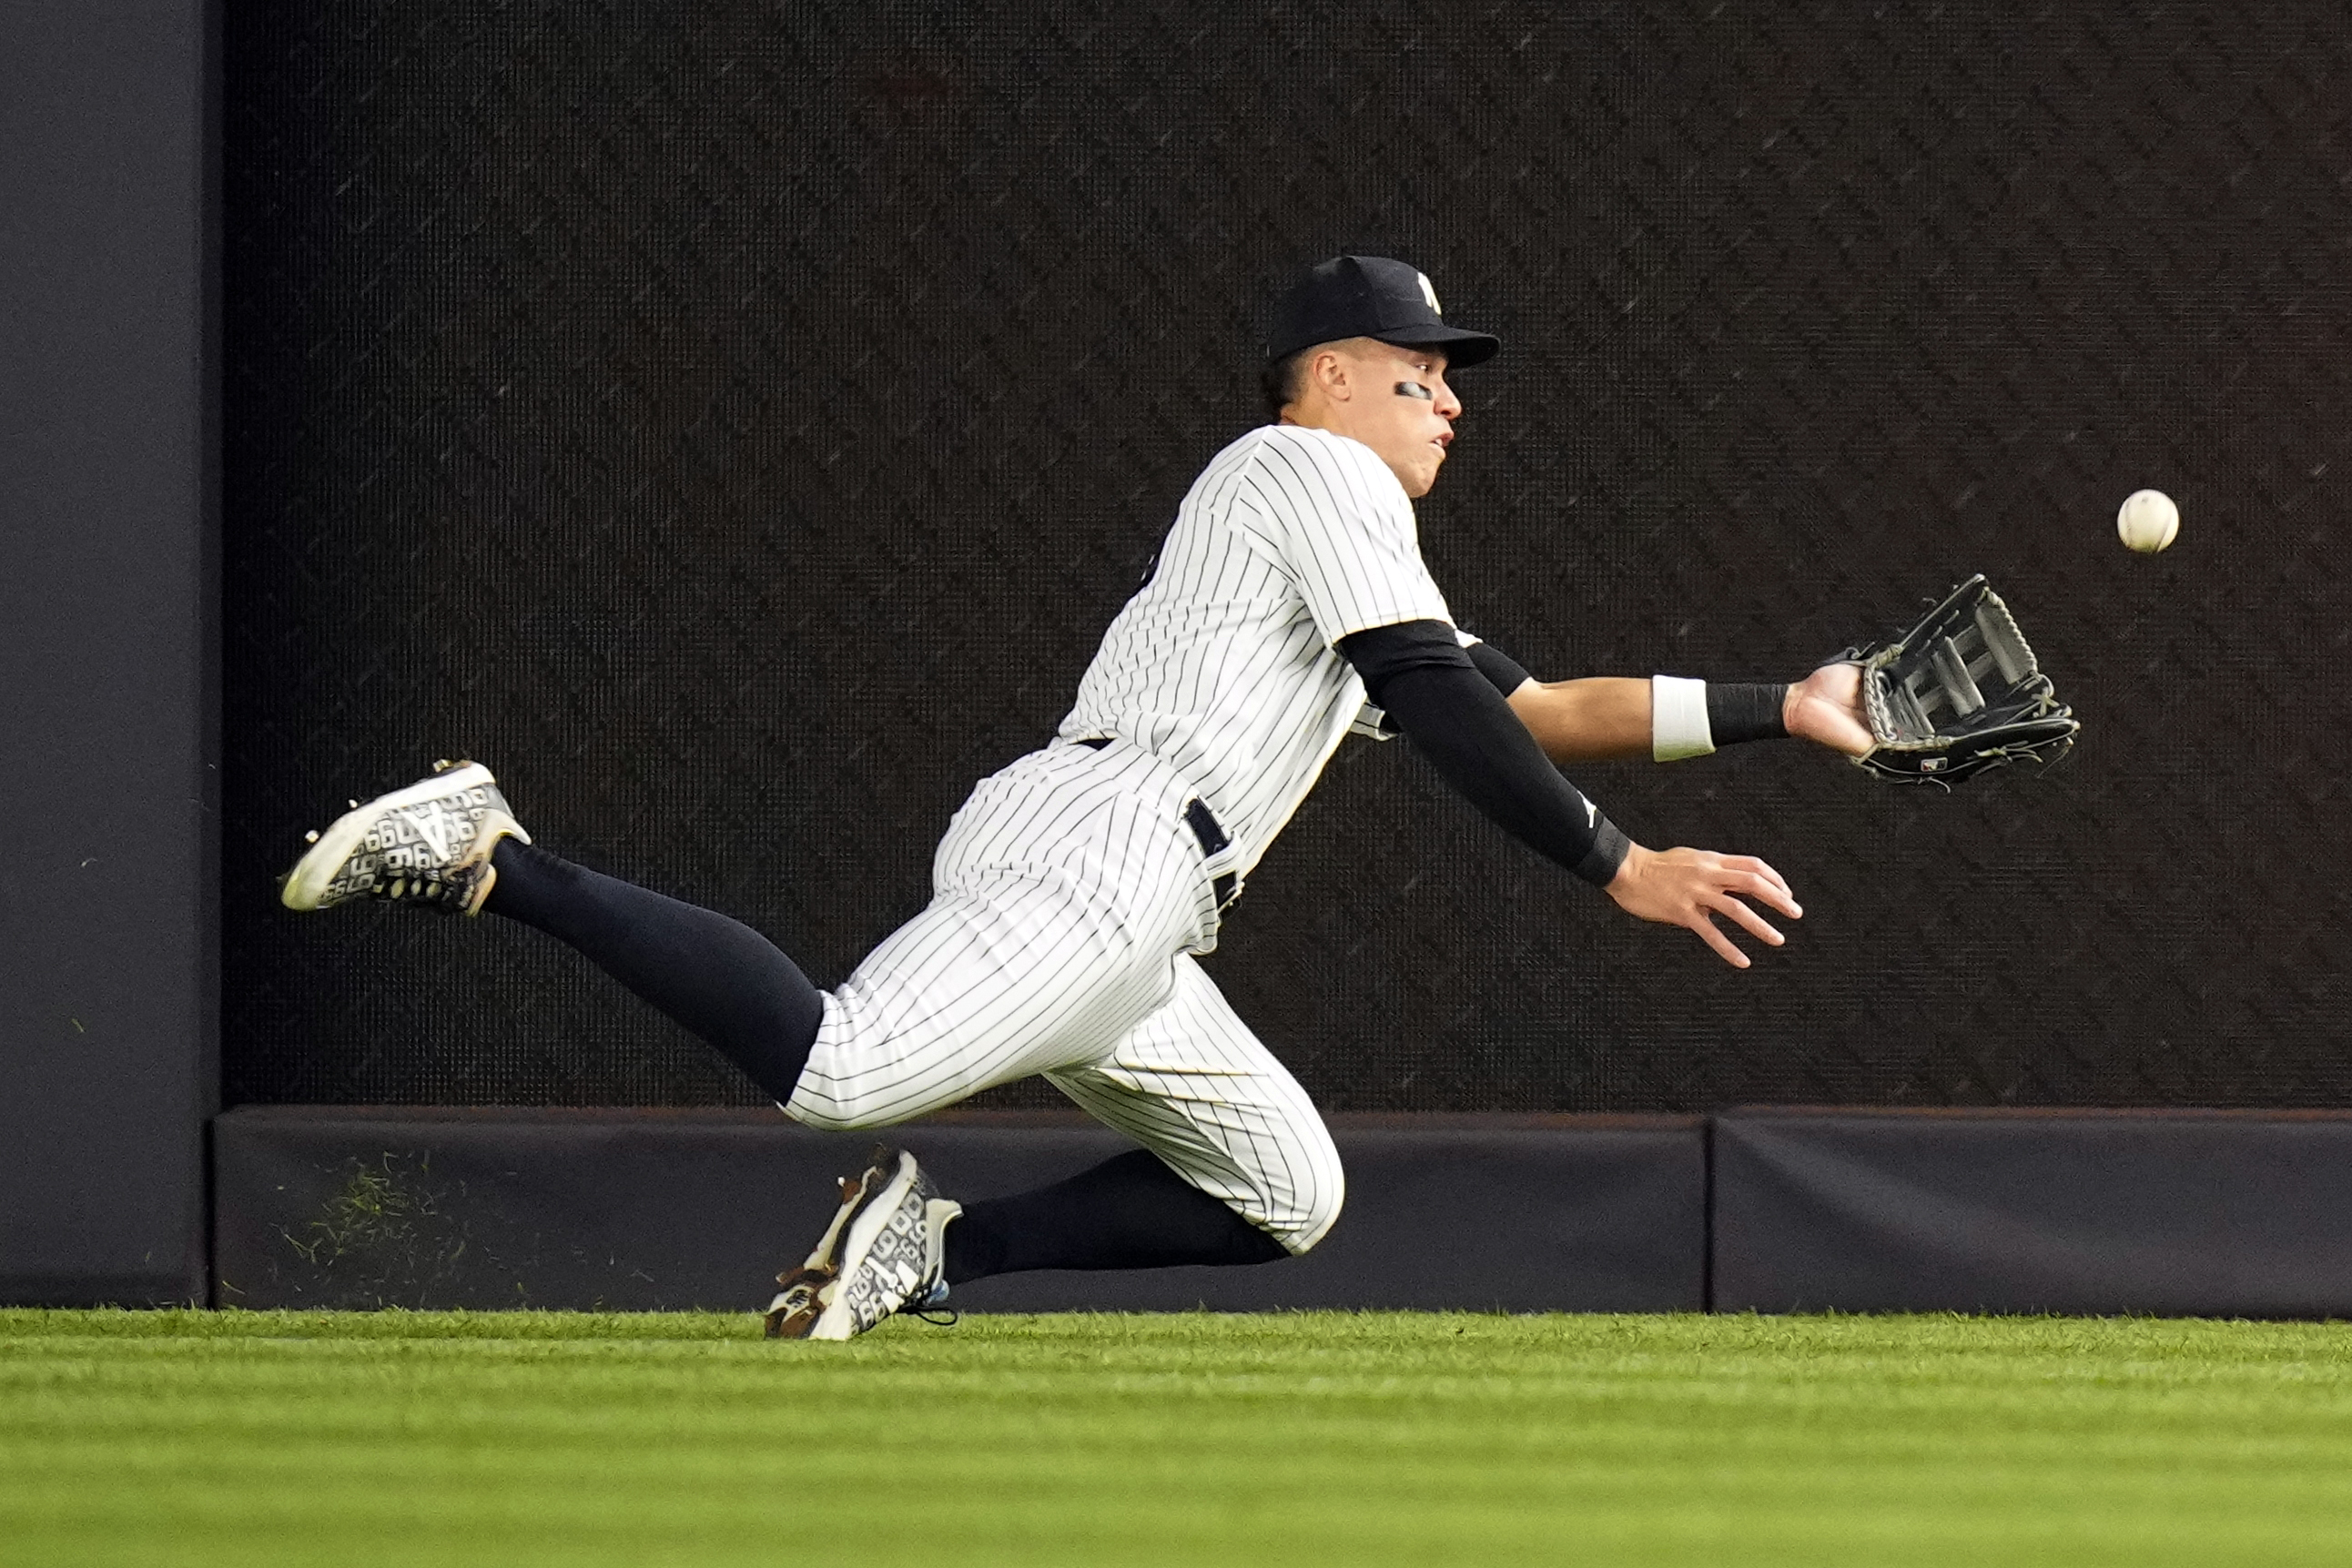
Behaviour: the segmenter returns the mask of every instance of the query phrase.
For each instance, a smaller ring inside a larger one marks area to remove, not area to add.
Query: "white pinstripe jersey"
[[[1365,704],[1362,682],[1332,645],[1350,632],[1411,620],[1453,620],[1420,555],[1413,508],[1400,482],[1371,448],[1339,435],[1298,426],[1269,425],[1244,434],[1210,462],[1183,501],[1150,577],[1112,622],[1058,733],[1067,740],[1108,734],[1148,748],[1192,783],[1232,838],[1244,874],[1286,823]]]

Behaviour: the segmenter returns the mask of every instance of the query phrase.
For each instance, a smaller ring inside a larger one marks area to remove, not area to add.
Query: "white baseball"
[[[2119,537],[2126,547],[2138,553],[2156,553],[2172,544],[2179,531],[2179,513],[2176,504],[2164,493],[2152,489],[2142,489],[2126,497],[2118,512],[2116,525]]]

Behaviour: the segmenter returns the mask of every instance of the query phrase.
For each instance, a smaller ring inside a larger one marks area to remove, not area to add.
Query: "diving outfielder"
[[[1496,338],[1446,325],[1428,278],[1394,260],[1343,256],[1312,268],[1279,298],[1263,374],[1272,422],[1217,454],[1186,496],[1149,579],[1113,622],[1054,741],[981,782],[955,816],[934,858],[934,902],[873,951],[836,991],[820,993],[782,952],[741,923],[609,878],[533,847],[483,766],[463,762],[353,810],[320,835],[283,883],[283,903],[300,911],[374,896],[516,919],[562,940],[730,1059],[799,1122],[825,1130],[880,1127],[938,1111],[991,1086],[1037,1074],[1141,1146],[1051,1187],[964,1206],[938,1193],[911,1154],[886,1147],[844,1190],[834,1221],[767,1310],[771,1335],[847,1339],[898,1311],[940,1306],[953,1284],[1012,1270],[1261,1263],[1307,1251],[1338,1219],[1345,1184],[1331,1140],[1307,1093],[1234,1012],[1196,960],[1215,946],[1221,916],[1349,732],[1410,737],[1453,788],[1519,839],[1645,919],[1688,927],[1735,967],[1750,962],[1713,920],[1722,915],[1769,946],[1784,939],[1749,904],[1801,914],[1780,874],[1755,858],[1637,846],[1562,777],[1558,765],[1601,757],[1692,757],[1734,742],[1795,735],[1853,755],[1869,750],[1853,664],[1829,665],[1793,685],[1604,678],[1539,684],[1503,653],[1461,631],[1421,559],[1412,503],[1434,484],[1462,409],[1446,374],[1492,357]]]

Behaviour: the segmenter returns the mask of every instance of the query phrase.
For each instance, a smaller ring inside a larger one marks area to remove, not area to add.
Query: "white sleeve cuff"
[[[1713,754],[1715,748],[1708,719],[1705,681],[1662,675],[1653,675],[1653,758],[1664,762]]]

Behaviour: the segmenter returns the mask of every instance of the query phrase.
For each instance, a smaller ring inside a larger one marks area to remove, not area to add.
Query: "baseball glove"
[[[2044,768],[2069,752],[2080,727],[2067,706],[2060,702],[2005,604],[1980,575],[1972,576],[1900,637],[1847,652],[1840,659],[1861,665],[1863,711],[1877,744],[1853,762],[1888,782],[1948,784],[1987,769],[2027,759]]]

